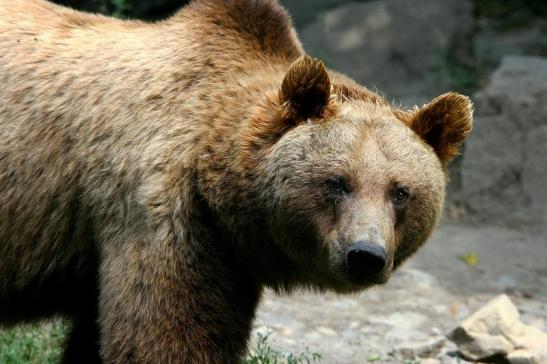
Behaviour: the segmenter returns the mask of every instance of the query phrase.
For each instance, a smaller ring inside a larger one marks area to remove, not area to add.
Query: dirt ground
[[[271,340],[275,348],[293,352],[307,351],[321,353],[323,363],[364,363],[374,361],[378,363],[464,363],[456,355],[456,348],[445,336],[460,321],[499,293],[506,293],[518,307],[523,321],[547,331],[547,230],[519,231],[490,226],[475,226],[446,223],[441,225],[430,241],[384,286],[376,287],[354,296],[320,295],[301,293],[287,297],[280,297],[268,292],[258,312],[256,326],[257,332],[271,332]],[[472,253],[478,260],[475,265],[466,263],[461,257]]]

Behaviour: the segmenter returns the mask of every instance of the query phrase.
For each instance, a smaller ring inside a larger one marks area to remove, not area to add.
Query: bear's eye
[[[408,200],[410,196],[409,190],[407,188],[401,187],[396,187],[393,192],[393,202],[394,202],[396,206],[403,206]]]
[[[334,178],[329,178],[326,182],[327,186],[329,190],[337,194],[344,195],[348,193],[349,193],[349,189],[345,180],[341,177],[332,177]]]

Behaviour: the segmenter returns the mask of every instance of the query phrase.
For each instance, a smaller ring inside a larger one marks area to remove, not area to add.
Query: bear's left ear
[[[412,112],[397,111],[396,115],[434,149],[440,160],[445,166],[458,154],[460,145],[472,129],[472,123],[473,105],[469,98],[457,93],[450,92],[439,96],[429,103],[418,109]]]
[[[283,117],[296,122],[305,120],[309,118],[322,118],[327,110],[331,91],[331,83],[326,68],[322,62],[305,55],[296,60],[289,68],[283,80],[279,94],[279,100],[283,108]]]

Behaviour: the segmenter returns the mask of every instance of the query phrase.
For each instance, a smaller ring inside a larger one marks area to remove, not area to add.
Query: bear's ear
[[[447,165],[450,160],[458,154],[460,145],[472,129],[472,121],[473,107],[472,103],[468,97],[455,93],[451,92],[439,96],[429,103],[414,111],[410,112],[399,111],[395,114],[434,149],[443,165]]]
[[[283,117],[296,121],[305,120],[309,118],[322,118],[329,105],[329,101],[331,90],[331,83],[326,68],[322,62],[305,55],[296,60],[290,67],[285,76],[279,92],[279,97],[283,110]]]

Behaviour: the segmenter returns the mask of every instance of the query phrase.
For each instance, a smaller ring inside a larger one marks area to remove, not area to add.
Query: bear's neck
[[[268,100],[276,97],[289,63],[270,65],[242,70],[233,81],[228,81],[223,87],[219,87],[223,92],[216,94],[211,101],[215,105],[209,112],[210,128],[203,139],[198,164],[198,175],[199,193],[219,222],[219,227],[223,232],[223,240],[229,240],[234,249],[238,250],[241,262],[252,269],[258,281],[279,289],[289,288],[294,278],[299,276],[297,266],[274,244],[266,219],[267,213],[260,197],[261,193],[260,168],[265,151],[260,148],[251,152],[243,140],[253,138],[254,118]],[[279,268],[273,272],[270,268],[272,264]]]

